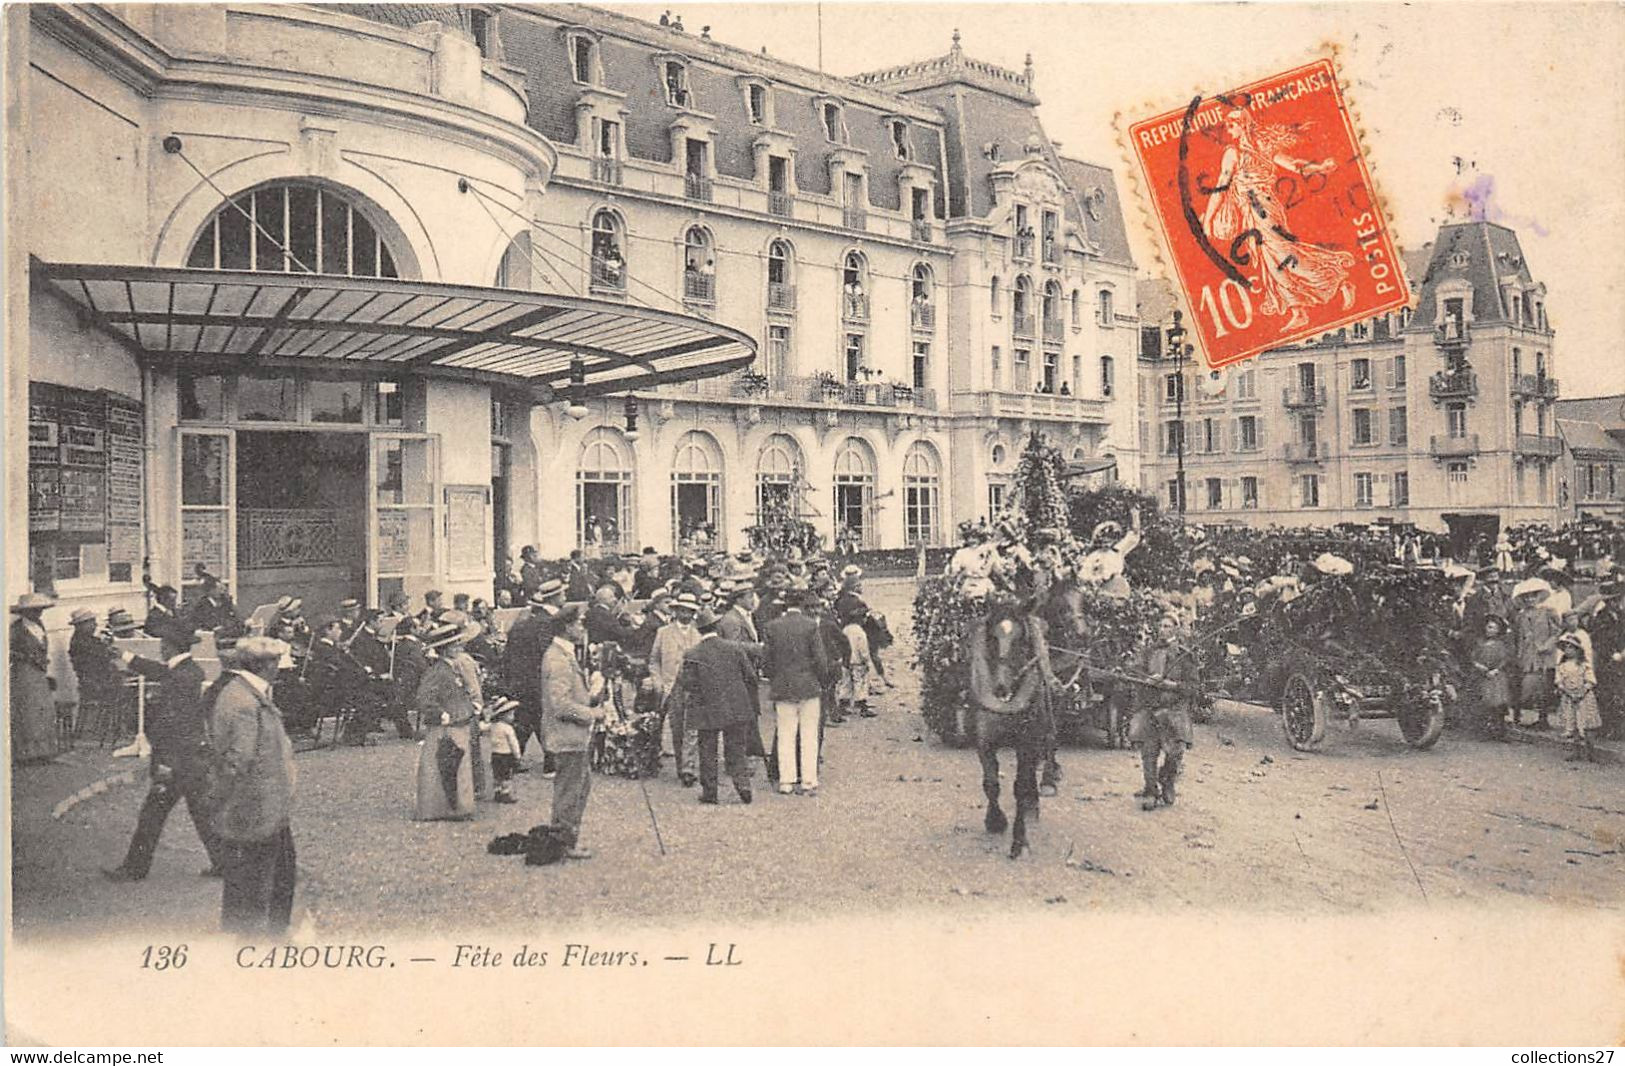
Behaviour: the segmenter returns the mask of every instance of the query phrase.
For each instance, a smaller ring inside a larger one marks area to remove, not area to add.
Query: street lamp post
[[[1185,455],[1185,424],[1183,420],[1183,403],[1185,388],[1183,366],[1185,357],[1193,351],[1192,347],[1184,343],[1186,332],[1182,326],[1182,312],[1176,309],[1173,313],[1173,324],[1167,330],[1169,349],[1174,355],[1177,379],[1175,393],[1177,429],[1175,436],[1176,452],[1176,509],[1182,520],[1186,510]]]

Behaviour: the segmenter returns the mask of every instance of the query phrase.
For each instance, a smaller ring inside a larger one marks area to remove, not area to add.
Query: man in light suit
[[[605,716],[606,683],[602,675],[595,672],[589,677],[576,657],[576,647],[586,640],[584,610],[572,603],[555,615],[550,641],[542,658],[542,686],[544,706],[544,742],[556,765],[550,823],[567,834],[570,845],[564,856],[571,859],[591,859],[592,852],[579,844],[580,830],[590,790],[589,744],[594,724]]]
[[[750,730],[754,729],[757,715],[757,667],[745,644],[719,636],[719,618],[705,610],[695,619],[700,641],[684,655],[680,682],[688,697],[688,725],[697,731],[701,795],[701,804],[718,804],[717,744],[720,735],[726,769],[743,804],[752,803],[751,774],[748,755]]]
[[[292,746],[283,727],[281,714],[273,701],[271,685],[287,647],[282,642],[264,637],[249,637],[236,644],[237,670],[220,686],[207,720],[217,778],[214,827],[224,844],[222,922],[225,931],[254,934],[286,932],[290,922],[296,875],[296,857],[290,823],[295,775]]]
[[[816,622],[803,609],[810,592],[792,590],[785,613],[765,628],[765,665],[777,716],[779,794],[795,792],[798,781],[804,794],[815,795],[818,787],[819,724],[821,697],[826,682],[833,672]],[[798,778],[797,740],[800,744],[800,769]]]
[[[649,682],[658,696],[671,730],[671,741],[680,783],[687,787],[694,783],[698,756],[697,735],[687,724],[685,714],[686,694],[677,690],[677,683],[684,656],[699,640],[693,624],[699,605],[691,596],[683,595],[671,602],[672,620],[657,631],[648,660]]]

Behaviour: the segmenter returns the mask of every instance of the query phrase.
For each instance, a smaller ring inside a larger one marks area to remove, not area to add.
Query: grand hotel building
[[[736,547],[765,505],[784,500],[827,535],[879,547],[948,542],[955,523],[997,507],[1026,432],[1043,429],[1074,457],[1137,479],[1135,289],[1117,190],[1107,169],[1063,157],[1037,121],[1034,75],[970,59],[956,38],[941,56],[852,78],[832,77],[671,27],[574,5],[35,5],[7,9],[7,486],[18,505],[7,516],[7,594],[48,587],[59,596],[53,627],[74,607],[140,606],[143,576],[184,587],[201,568],[226,578],[245,608],[290,591],[318,610],[348,595],[379,603],[395,592],[487,592],[495,559],[531,542],[551,557],[589,541],[670,550],[687,541]]]

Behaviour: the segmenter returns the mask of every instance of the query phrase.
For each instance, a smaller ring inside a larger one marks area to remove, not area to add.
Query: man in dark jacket
[[[533,593],[529,601],[531,611],[515,620],[507,634],[503,665],[503,675],[510,693],[521,705],[515,716],[515,725],[522,755],[532,736],[540,736],[542,691],[542,657],[552,637],[549,631],[551,615],[546,598]]]
[[[372,675],[341,644],[342,620],[328,617],[319,625],[311,649],[307,673],[311,691],[311,699],[317,710],[317,721],[326,712],[338,713],[341,708],[350,708],[351,713],[344,737],[346,744],[362,745],[378,719],[378,708],[371,689]]]
[[[1141,807],[1147,811],[1175,803],[1175,783],[1185,752],[1193,742],[1190,705],[1200,694],[1200,674],[1194,655],[1175,644],[1180,625],[1172,615],[1162,618],[1155,641],[1137,652],[1134,665],[1143,680],[1134,686],[1134,713],[1128,738],[1140,748],[1144,781]],[[1163,762],[1158,766],[1159,752]]]
[[[786,795],[800,785],[806,794],[816,794],[818,782],[819,719],[822,693],[833,672],[816,621],[804,613],[806,592],[791,595],[785,613],[767,626],[764,635],[766,647],[765,671],[769,679],[777,720],[779,792]],[[800,755],[799,778],[797,762],[798,740]]]
[[[660,558],[655,548],[650,546],[644,548],[634,579],[633,598],[640,600],[650,599],[663,585],[660,574]]]
[[[684,686],[688,698],[687,725],[699,732],[700,803],[718,804],[717,743],[721,737],[725,767],[743,804],[752,801],[751,776],[748,755],[750,730],[755,728],[757,712],[757,670],[744,645],[718,636],[718,616],[703,610],[695,621],[701,640],[685,654],[678,683]]]
[[[205,724],[207,708],[203,706],[204,673],[189,653],[197,638],[188,627],[176,623],[160,630],[160,648],[166,660],[159,662],[125,652],[118,657],[132,671],[159,686],[156,696],[148,702],[146,728],[151,746],[151,779],[126,856],[119,866],[103,871],[113,881],[138,881],[146,878],[166,819],[177,802],[185,800],[189,814],[211,862],[204,876],[220,876],[225,851],[210,823],[211,813],[207,808],[207,770],[209,755]]]
[[[72,631],[68,654],[78,685],[78,720],[81,733],[85,722],[93,720],[100,724],[108,724],[110,715],[116,724],[121,708],[128,703],[122,677],[116,666],[118,654],[97,632],[97,618],[93,611],[82,608],[74,611],[71,617]]]
[[[403,616],[395,626],[392,659],[392,716],[402,728],[402,736],[416,736],[415,710],[418,685],[428,667],[427,650],[419,636],[416,619]]]
[[[544,577],[537,549],[534,545],[526,545],[521,550],[520,579],[524,595],[528,600],[542,584]]]
[[[566,584],[566,598],[568,602],[586,602],[592,598],[594,587],[593,577],[584,560],[582,551],[577,549],[571,551],[565,580]]]
[[[621,590],[615,583],[607,581],[600,586],[586,615],[586,626],[589,644],[599,644],[612,642],[623,647],[636,644],[640,628],[623,615],[621,607]]]

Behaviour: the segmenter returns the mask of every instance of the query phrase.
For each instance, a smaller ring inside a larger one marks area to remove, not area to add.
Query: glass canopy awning
[[[741,331],[700,318],[595,298],[415,281],[327,275],[34,262],[34,269],[93,319],[153,359],[213,372],[298,368],[454,378],[529,388],[538,401],[608,394],[721,375],[752,364],[757,342]]]

